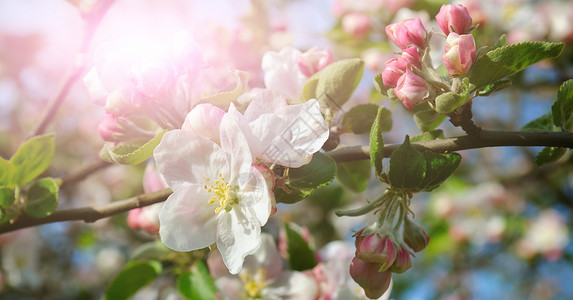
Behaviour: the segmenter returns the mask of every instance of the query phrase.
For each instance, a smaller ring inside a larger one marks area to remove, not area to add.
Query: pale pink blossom
[[[140,208],[133,209],[128,212],[127,223],[133,230],[143,230],[150,234],[158,234],[160,225],[159,222],[159,212],[163,203],[157,203],[152,205]],[[143,179],[143,188],[145,193],[152,193],[167,188],[168,186],[163,177],[157,170],[154,162],[148,164],[144,172]]]
[[[472,19],[466,7],[462,5],[456,5],[444,4],[440,9],[439,13],[436,15],[436,19],[440,27],[445,34],[448,35],[452,32],[459,34],[464,34],[469,33],[472,26]]]
[[[405,49],[413,45],[423,50],[426,46],[426,38],[427,34],[425,29],[419,17],[414,19],[407,19],[399,23],[391,24],[386,26],[385,29],[387,35],[391,41],[401,49]]]
[[[317,295],[318,289],[313,279],[305,274],[300,272],[283,270],[283,266],[279,252],[271,235],[264,233],[261,236],[261,247],[254,253],[246,257],[243,267],[239,273],[233,276],[222,267],[222,256],[218,251],[214,251],[209,255],[208,264],[215,281],[216,286],[223,299],[235,300],[260,299],[290,299],[294,300],[303,299],[314,300]]]
[[[403,104],[406,108],[411,110],[413,106],[421,102],[427,98],[429,94],[428,89],[425,84],[424,80],[408,68],[405,73],[398,80],[396,88],[393,89],[394,93]]]
[[[308,78],[303,73],[299,67],[299,58],[303,55],[300,51],[291,47],[285,47],[279,52],[269,51],[264,54],[261,67],[264,72],[264,83],[267,88],[278,91],[293,103],[298,103],[301,96],[303,87]]]
[[[447,70],[452,75],[462,75],[468,72],[476,59],[476,45],[472,34],[466,34],[460,35],[456,33],[450,33],[446,39],[445,54],[443,54],[442,59]]]
[[[165,134],[161,142],[153,152],[159,170],[174,193],[166,200],[160,212],[160,236],[163,243],[170,248],[177,251],[190,251],[205,248],[215,243],[222,255],[224,263],[232,274],[238,274],[246,256],[255,252],[260,247],[260,229],[267,221],[271,213],[274,198],[264,177],[253,165],[253,157],[246,138],[239,125],[231,115],[227,114],[220,120],[220,144],[205,137],[186,130],[173,130]]]
[[[363,13],[351,13],[342,17],[342,29],[347,33],[356,38],[360,38],[364,36],[369,32],[371,27],[370,20],[369,16]]]

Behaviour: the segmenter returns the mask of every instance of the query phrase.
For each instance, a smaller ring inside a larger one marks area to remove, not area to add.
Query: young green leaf
[[[336,164],[333,159],[319,152],[314,154],[310,163],[299,168],[290,168],[284,185],[288,192],[281,187],[275,187],[274,191],[275,195],[276,201],[280,203],[295,203],[309,196],[314,190],[327,185],[335,178],[336,172]]]
[[[505,80],[500,80],[494,83],[485,86],[485,87],[481,88],[479,92],[479,96],[488,96],[494,93],[510,87],[511,87],[511,83],[512,84],[510,80],[507,80],[503,79]]]
[[[461,155],[454,153],[449,153],[445,154],[428,151],[424,151],[423,155],[426,161],[426,173],[423,181],[421,185],[425,191],[430,191],[436,188],[448,178],[452,175],[459,165],[461,161]]]
[[[25,213],[30,216],[36,218],[42,218],[51,214],[56,208],[58,204],[58,198],[59,186],[57,181],[52,178],[46,177],[32,183],[26,192],[25,197]]]
[[[33,180],[45,171],[50,164],[54,154],[55,145],[54,144],[54,134],[47,134],[49,135],[36,136],[30,139],[20,146],[18,150],[10,160],[10,163],[13,167],[12,183],[4,183],[7,185],[23,185]]]
[[[470,82],[476,86],[476,89],[479,89],[522,70],[527,67],[542,60],[556,57],[560,55],[564,45],[563,43],[537,42],[526,42],[522,43],[500,47],[490,51],[477,59],[469,74]]]
[[[14,168],[12,164],[8,161],[0,157],[0,185],[5,185],[5,186],[9,185],[13,185]]]
[[[452,92],[448,92],[438,96],[435,100],[436,106],[436,111],[440,113],[449,113],[465,104],[468,99],[468,96],[460,95]]]
[[[387,109],[382,106],[379,106],[376,118],[372,126],[370,133],[370,151],[371,163],[374,169],[376,176],[380,177],[383,173],[384,143],[382,132],[387,131],[386,129],[390,130],[392,125],[391,112]]]
[[[422,154],[410,145],[409,137],[406,136],[404,143],[390,155],[390,165],[388,175],[392,187],[399,189],[419,189],[426,173],[426,160]]]
[[[233,101],[237,100],[238,97],[245,93],[248,89],[249,72],[243,71],[236,71],[231,74],[234,78],[235,88],[232,90],[224,92],[219,92],[206,96],[201,99],[201,103],[209,103],[220,106],[225,105]]]
[[[433,110],[423,110],[414,113],[414,119],[417,125],[422,132],[431,131],[437,128],[446,118],[446,116]]]
[[[105,145],[100,152],[100,155],[103,160],[113,163],[132,165],[136,165],[144,161],[150,157],[153,153],[153,151],[158,144],[160,143],[163,136],[167,131],[165,130],[157,135],[153,138],[140,147],[138,147],[131,145],[124,145],[113,148],[111,148],[107,145]]]
[[[285,223],[284,228],[285,231],[289,265],[292,270],[298,271],[302,271],[311,269],[317,264],[314,253],[307,242],[304,239],[304,238],[287,223]]]
[[[378,105],[372,104],[361,104],[354,107],[344,114],[342,124],[349,126],[349,129],[355,134],[361,134],[369,132],[376,118],[378,109]]]
[[[133,250],[130,256],[130,260],[161,260],[174,252],[168,248],[159,240],[154,240],[156,241],[145,243]]]
[[[316,90],[315,94],[320,102],[334,109],[338,109],[349,100],[352,94],[358,85],[362,77],[364,69],[364,61],[356,58],[337,61],[327,66],[316,74],[319,80],[316,86]]]
[[[366,187],[371,175],[371,171],[372,167],[369,161],[363,159],[362,161],[344,162],[337,163],[337,178],[344,186],[348,188],[352,191],[358,193],[365,191]]]
[[[162,270],[161,262],[156,261],[136,261],[128,264],[111,282],[106,291],[105,296],[105,300],[124,300],[128,299],[136,293],[140,289],[149,284],[158,277]]]
[[[551,113],[547,113],[542,116],[535,119],[525,125],[521,128],[521,131],[553,131],[553,118]]]
[[[0,207],[5,209],[6,208],[7,208],[13,204],[15,200],[15,192],[13,187],[1,186],[0,187]]]
[[[556,161],[564,155],[566,151],[566,148],[558,147],[545,147],[538,153],[535,159],[535,161],[538,167],[539,166]]]
[[[374,85],[376,90],[381,94],[385,96],[387,95],[388,88],[385,87],[383,83],[382,74],[380,73],[374,77]]]
[[[565,131],[567,131],[567,123],[571,120],[573,109],[573,79],[570,79],[561,85],[557,95],[557,101],[553,104],[552,108],[553,122],[557,127],[561,128]]]
[[[491,51],[504,46],[506,45],[506,41],[507,39],[505,34],[502,34],[497,41],[493,44],[489,50]]]
[[[217,292],[214,281],[204,261],[198,261],[193,267],[191,271],[185,273],[178,277],[177,282],[177,287],[180,293],[187,299],[216,299]]]
[[[416,142],[429,141],[439,139],[443,139],[444,135],[443,130],[439,129],[435,130],[429,131],[427,131],[415,136],[410,139],[411,142]]]

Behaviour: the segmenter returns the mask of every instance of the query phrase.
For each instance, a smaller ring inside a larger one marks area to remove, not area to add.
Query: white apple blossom
[[[287,97],[291,103],[298,103],[303,87],[307,80],[307,78],[300,69],[298,63],[302,54],[302,52],[292,47],[285,47],[279,52],[269,51],[264,54],[261,67],[264,72],[264,81],[266,87],[277,91]]]
[[[314,300],[317,295],[318,289],[313,279],[301,272],[284,270],[279,252],[271,235],[263,233],[261,237],[261,247],[253,254],[246,257],[242,270],[237,275],[233,276],[221,267],[221,256],[217,251],[213,251],[209,257],[208,262],[211,272],[215,279],[215,283],[223,299],[233,300],[252,299],[270,299],[268,300],[291,299]]]
[[[262,174],[252,165],[253,158],[245,137],[233,117],[227,114],[221,118],[219,139],[220,144],[206,137],[187,130],[185,126],[180,130],[174,130],[166,133],[161,142],[155,150],[154,155],[159,170],[174,193],[166,200],[159,214],[160,224],[160,236],[163,243],[170,248],[177,251],[189,251],[204,248],[216,243],[225,264],[231,273],[236,274],[241,268],[244,257],[255,252],[260,246],[260,227],[264,225],[270,216],[273,200],[269,187]]]

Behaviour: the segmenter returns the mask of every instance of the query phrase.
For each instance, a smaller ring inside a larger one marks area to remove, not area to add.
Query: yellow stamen
[[[204,188],[210,193],[214,195],[209,200],[210,205],[218,201],[219,206],[215,209],[215,213],[219,213],[223,208],[227,211],[232,210],[232,205],[238,203],[238,200],[235,194],[231,189],[231,184],[225,182],[225,178],[222,176],[222,172],[218,174],[219,179],[215,180],[213,184],[210,185],[204,184]],[[206,180],[208,182],[211,180],[207,177]]]
[[[248,299],[262,299],[262,293],[265,288],[269,285],[265,282],[266,272],[264,269],[258,269],[256,273],[254,274],[248,270],[245,272],[240,274],[240,277],[243,283]]]

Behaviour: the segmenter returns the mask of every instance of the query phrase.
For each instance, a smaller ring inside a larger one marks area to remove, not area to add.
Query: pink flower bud
[[[322,50],[322,51],[315,47],[314,47],[301,54],[298,58],[298,66],[300,70],[305,76],[309,77],[313,75],[317,72],[321,70],[328,65],[333,62],[333,57],[329,49]]]
[[[367,297],[373,299],[378,299],[384,294],[389,287],[391,281],[392,273],[390,270],[379,272],[380,265],[375,263],[366,262],[355,257],[350,264],[350,274],[354,281],[362,287]]]
[[[466,34],[460,35],[456,33],[450,33],[446,39],[445,53],[442,57],[445,66],[448,72],[452,75],[462,75],[468,72],[468,71],[476,60],[476,45],[472,34]]]
[[[362,238],[357,247],[356,253],[356,257],[366,262],[378,263],[381,271],[388,269],[393,263],[396,258],[396,250],[393,241],[387,236],[381,236],[376,233],[365,236]]]
[[[385,27],[386,33],[392,42],[403,50],[413,45],[419,47],[417,48],[424,49],[426,46],[426,30],[423,25],[420,19],[416,18],[417,19],[408,19],[403,21],[399,23],[391,24]]]
[[[427,98],[429,94],[428,89],[425,84],[424,80],[409,69],[407,69],[405,74],[402,75],[398,80],[396,88],[394,88],[394,93],[407,109],[411,110],[413,106],[419,103]]]
[[[370,21],[369,17],[365,14],[361,13],[350,13],[352,14],[345,15],[342,19],[342,29],[349,34],[356,38],[362,37],[366,35],[370,29]]]
[[[428,244],[430,239],[427,234],[422,227],[418,225],[412,221],[407,217],[404,223],[403,234],[403,239],[406,244],[416,252],[423,250]]]
[[[411,262],[410,255],[408,252],[408,250],[403,247],[399,247],[397,254],[396,259],[390,268],[390,272],[391,271],[395,273],[402,273],[409,269],[411,266]]]
[[[411,65],[417,68],[421,68],[421,58],[416,46],[411,46],[411,47],[404,49],[404,51],[400,57],[391,59],[386,62],[385,69],[382,73],[383,84],[388,88],[392,88],[396,87],[399,79],[402,75],[406,73],[406,69],[410,68]]]
[[[124,136],[125,132],[121,125],[117,122],[120,117],[116,117],[111,114],[105,114],[99,124],[97,130],[100,135],[104,141],[113,142],[119,142],[122,138]]]
[[[143,179],[143,188],[145,193],[150,193],[158,191],[167,188],[168,186],[165,180],[162,175],[158,172],[156,168],[155,163],[151,162],[153,163],[148,164],[144,172]]]
[[[421,57],[417,47],[413,46],[412,46],[403,50],[401,57],[408,65],[410,65],[414,66],[419,69],[421,68]]]
[[[441,6],[440,12],[436,15],[436,19],[440,27],[445,34],[448,35],[452,32],[460,34],[464,34],[469,32],[472,25],[472,19],[466,7],[462,5],[454,5],[446,4]]]

